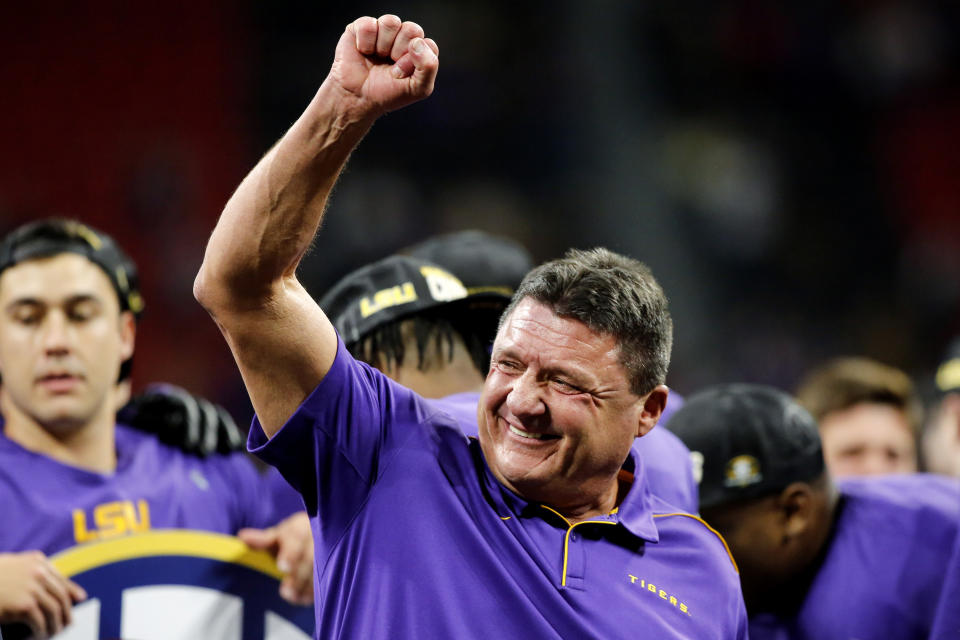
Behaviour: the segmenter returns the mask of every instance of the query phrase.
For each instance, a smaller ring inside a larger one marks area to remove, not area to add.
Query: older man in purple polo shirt
[[[457,419],[466,436],[478,436],[477,408],[485,377],[490,368],[490,350],[500,317],[524,276],[532,269],[531,259],[517,260],[516,248],[488,235],[476,231],[434,237],[422,245],[434,251],[420,251],[430,256],[439,252],[438,260],[425,262],[409,255],[394,255],[362,267],[341,278],[318,302],[353,356],[428,399],[439,409]],[[688,448],[668,429],[659,427],[634,440],[634,446],[642,462],[644,479],[652,493],[683,512],[698,513],[697,489]],[[427,289],[427,276],[436,279],[441,274],[441,267],[450,271],[442,276],[453,281],[452,287],[464,290],[462,295],[450,300],[437,300],[424,295],[401,305],[379,307],[372,312],[363,305],[379,292],[414,282]],[[659,422],[663,424],[682,403],[682,397],[671,391]],[[486,268],[489,263],[496,263],[496,269]]]
[[[478,410],[479,440],[467,439],[457,423],[416,394],[350,356],[328,319],[296,279],[297,263],[313,240],[332,186],[352,149],[380,116],[431,94],[438,67],[438,46],[416,24],[389,15],[352,22],[341,37],[330,73],[303,115],[239,186],[213,232],[195,287],[196,298],[212,313],[234,353],[257,413],[249,444],[303,494],[314,531],[317,636],[325,638],[745,638],[746,617],[736,571],[721,539],[695,517],[677,513],[648,492],[631,444],[654,426],[667,400],[665,379],[672,329],[663,293],[644,265],[604,250],[578,252],[534,270],[519,289],[498,333]],[[442,300],[457,294],[454,281],[432,272],[423,288],[413,281],[375,293],[364,306],[368,312],[427,296]]]

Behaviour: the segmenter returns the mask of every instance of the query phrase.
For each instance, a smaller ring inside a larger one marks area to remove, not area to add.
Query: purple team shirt
[[[414,638],[658,638],[732,639],[746,637],[746,617],[738,577],[722,541],[696,518],[680,513],[647,491],[641,459],[632,451],[625,467],[636,476],[632,487],[615,513],[571,526],[549,507],[525,501],[499,484],[488,469],[477,441],[466,437],[456,419],[349,355],[340,342],[334,365],[319,385],[269,443],[255,419],[248,447],[277,468],[303,496],[314,532],[317,638]]]
[[[116,425],[117,468],[114,473],[104,474],[73,467],[25,449],[0,433],[0,552],[39,550],[49,555],[78,544],[110,539],[151,529],[180,528],[203,530],[232,535],[242,527],[268,527],[280,519],[253,464],[242,454],[201,458],[187,455],[158,441],[155,437],[122,425]]]
[[[960,484],[954,479],[923,474],[843,479],[838,482],[841,494],[840,513],[825,557],[798,612],[788,619],[765,615],[750,616],[750,636],[752,640],[913,640],[959,636],[931,634],[935,619],[940,617],[943,630],[960,618],[960,592],[950,594],[944,590],[944,578],[956,540],[960,515]]]
[[[946,570],[946,575],[940,600],[940,605],[929,640],[957,640],[960,636],[960,537],[959,535]]]
[[[692,467],[689,450],[678,437],[667,429],[656,427],[642,437],[636,439],[633,446],[642,461],[647,485],[650,492],[682,511],[694,514],[698,513],[698,490]],[[477,437],[477,405],[481,394],[467,391],[440,399],[426,401],[454,417],[466,435]],[[665,423],[669,417],[684,402],[679,395],[671,392],[665,409],[659,423]]]

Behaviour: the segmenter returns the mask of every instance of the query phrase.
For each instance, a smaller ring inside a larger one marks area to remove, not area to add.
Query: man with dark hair
[[[847,357],[832,360],[814,369],[806,375],[795,394],[799,403],[811,413],[818,423],[827,467],[833,477],[916,472],[918,468],[917,441],[922,419],[922,402],[909,376],[899,369],[865,357]]]
[[[0,240],[0,412],[4,418],[0,435],[0,510],[7,524],[0,528],[0,623],[26,623],[36,635],[54,634],[70,622],[72,605],[86,597],[81,588],[58,572],[46,556],[77,545],[160,528],[187,528],[233,534],[244,527],[266,528],[280,519],[261,487],[259,473],[242,454],[201,458],[161,444],[155,437],[116,423],[117,383],[123,363],[129,362],[134,352],[135,315],[142,307],[133,263],[107,235],[73,220],[48,219],[22,226]],[[297,546],[310,537],[306,518],[301,513],[284,525],[286,546]],[[309,592],[309,574],[293,597],[302,601]],[[237,486],[248,489],[238,499]],[[309,552],[301,560],[310,566]]]
[[[587,324],[530,297],[521,297],[500,326],[479,405],[479,441],[466,438],[456,421],[413,392],[349,355],[329,320],[296,278],[297,263],[313,241],[332,187],[349,154],[378,117],[431,94],[438,67],[438,49],[418,25],[389,15],[361,18],[348,25],[337,46],[332,70],[301,117],[236,189],[212,235],[193,292],[215,319],[233,352],[257,413],[248,442],[251,450],[276,467],[303,495],[315,533],[317,637],[330,638],[636,637],[744,638],[745,614],[734,567],[720,539],[696,518],[676,511],[648,492],[632,442],[655,426],[668,396],[663,380],[669,355],[670,322],[662,292],[646,270],[603,251],[575,254],[541,269],[544,278],[570,273],[570,289],[595,288],[594,306],[598,319]],[[361,317],[421,294],[404,283],[378,292],[361,307]],[[654,344],[623,349],[619,338],[638,328]],[[629,302],[630,320],[609,307]],[[439,297],[454,295],[448,279],[442,279]],[[656,364],[636,360],[639,353],[656,356]]]
[[[935,625],[957,605],[944,592],[944,576],[960,522],[960,485],[944,478],[914,474],[851,478],[834,484],[824,464],[817,424],[810,414],[783,392],[760,385],[723,385],[691,395],[666,425],[685,442],[701,465],[700,502],[702,517],[722,534],[738,564],[750,622],[750,637],[755,640],[790,638],[826,640],[873,639],[908,640],[928,638]]]

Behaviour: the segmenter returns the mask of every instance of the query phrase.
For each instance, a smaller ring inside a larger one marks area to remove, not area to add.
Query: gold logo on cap
[[[940,366],[936,374],[936,385],[942,391],[946,391],[951,389],[960,388],[960,358],[953,358]]]
[[[430,294],[434,300],[445,302],[461,299],[467,296],[467,291],[460,280],[445,270],[436,267],[428,266],[422,266],[420,269],[421,274],[425,278]]]
[[[363,297],[360,301],[360,308],[361,316],[365,318],[384,309],[413,301],[417,299],[417,294],[412,282],[407,282],[400,285],[390,287],[376,292],[372,297]]]
[[[726,465],[724,484],[727,487],[744,487],[758,483],[762,480],[762,475],[759,462],[754,456],[748,455],[739,455],[729,460]]]

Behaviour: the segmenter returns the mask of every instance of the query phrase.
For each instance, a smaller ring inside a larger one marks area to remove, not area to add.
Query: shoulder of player
[[[696,514],[691,514],[675,508],[663,501],[655,498],[653,517],[659,534],[661,543],[679,545],[689,548],[690,553],[699,553],[707,557],[716,559],[724,566],[731,567],[738,573],[737,565],[726,542],[720,534]]]
[[[913,513],[917,517],[926,517],[936,519],[941,516],[953,521],[960,520],[960,480],[929,474],[901,474],[897,475],[842,479],[837,482],[838,488],[848,505],[888,512]]]
[[[460,439],[467,442],[461,431],[462,407],[444,399],[427,399],[390,378],[375,368],[352,357],[344,348],[337,356],[338,361],[343,355],[344,366],[353,366],[356,375],[360,376],[369,386],[371,392],[378,395],[384,402],[380,403],[382,415],[388,413],[407,422],[424,426],[429,431],[453,431],[461,433]],[[341,378],[346,373],[340,373]]]
[[[143,432],[132,427],[118,423],[116,427],[117,446],[122,455],[132,456],[141,464],[150,462],[172,468],[201,468],[207,470],[223,470],[228,473],[238,469],[241,473],[256,472],[255,466],[247,454],[241,451],[225,454],[216,453],[204,457],[196,454],[188,453],[175,446],[164,443],[154,434]]]
[[[865,536],[877,543],[880,539],[897,540],[906,545],[917,545],[923,548],[930,548],[936,540],[943,540],[945,545],[955,538],[960,527],[960,483],[953,479],[933,477],[927,474],[908,475],[845,480],[837,483],[844,502],[838,523],[838,537]]]

